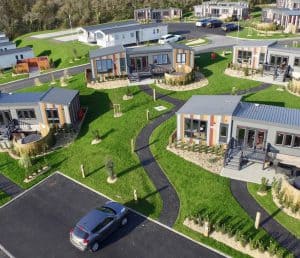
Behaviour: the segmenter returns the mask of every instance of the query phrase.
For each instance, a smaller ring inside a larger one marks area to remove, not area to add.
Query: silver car
[[[128,209],[122,205],[116,202],[112,202],[107,202],[104,206],[92,210],[88,213],[77,223],[75,227],[71,229],[70,234],[70,241],[74,246],[83,251],[88,250],[95,252],[100,248],[100,242],[109,236],[113,232],[121,226],[127,225],[127,219]]]

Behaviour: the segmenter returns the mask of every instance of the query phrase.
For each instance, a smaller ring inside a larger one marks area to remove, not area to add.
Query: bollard
[[[85,178],[85,173],[83,164],[81,164],[80,169],[81,169],[82,177]]]
[[[136,201],[138,201],[137,192],[135,188],[133,192],[134,197],[134,201],[138,202]]]
[[[149,109],[147,109],[146,112],[147,121],[149,121]]]
[[[156,91],[154,87],[153,92],[153,100],[156,101]]]
[[[255,228],[258,229],[260,224],[261,214],[262,213],[258,212],[256,214],[255,224]]]

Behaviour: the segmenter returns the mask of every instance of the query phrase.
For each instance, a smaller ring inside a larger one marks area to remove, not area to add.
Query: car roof
[[[86,231],[89,232],[91,232],[99,223],[103,222],[105,218],[109,217],[109,215],[104,212],[101,211],[96,209],[93,209],[83,217],[80,220],[76,225],[77,227],[82,228]]]
[[[163,35],[162,38],[164,38],[170,36],[175,36],[172,34],[165,34],[167,35]]]

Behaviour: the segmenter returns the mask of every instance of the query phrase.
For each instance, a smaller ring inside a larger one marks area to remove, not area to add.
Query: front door
[[[256,149],[261,150],[263,150],[265,147],[265,141],[266,135],[266,131],[262,130],[257,130],[256,143]]]
[[[245,135],[246,129],[244,128],[238,128],[237,136],[238,146],[244,146],[245,139]]]
[[[247,148],[251,148],[250,149],[254,148],[255,144],[255,131],[254,129],[250,129],[248,130],[247,139]]]

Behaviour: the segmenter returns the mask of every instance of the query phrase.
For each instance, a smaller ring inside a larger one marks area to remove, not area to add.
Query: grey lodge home
[[[144,77],[150,77],[153,75],[158,75],[166,73],[185,71],[188,70],[187,68],[193,69],[194,65],[194,53],[191,47],[174,43],[165,43],[167,44],[145,46],[129,47],[117,46],[97,49],[97,50],[90,50],[90,60],[92,73],[91,78],[93,80],[105,80],[106,77],[113,76],[128,76],[129,78]]]
[[[177,112],[177,140],[190,143],[203,144],[208,146],[221,145],[227,146],[227,151],[225,159],[225,166],[229,166],[239,170],[245,162],[249,161],[254,162],[265,163],[279,157],[282,160],[292,158],[300,159],[300,110],[277,106],[245,102],[241,101],[241,97],[228,95],[221,96],[198,96],[194,96],[183,105]],[[239,164],[231,162],[234,157],[238,157]]]
[[[9,140],[14,133],[20,132],[24,133],[39,132],[46,128],[50,127],[54,125],[61,126],[65,125],[70,125],[75,127],[79,120],[80,103],[79,100],[79,92],[75,90],[69,90],[54,87],[45,92],[33,93],[0,93],[0,140]]]
[[[262,69],[264,75],[271,75],[275,78],[273,80],[284,81],[286,77],[300,78],[300,48],[295,48],[287,47],[280,45],[275,41],[260,40],[258,41],[243,41],[233,47],[233,58],[232,63],[239,66],[257,70],[258,69]]]

